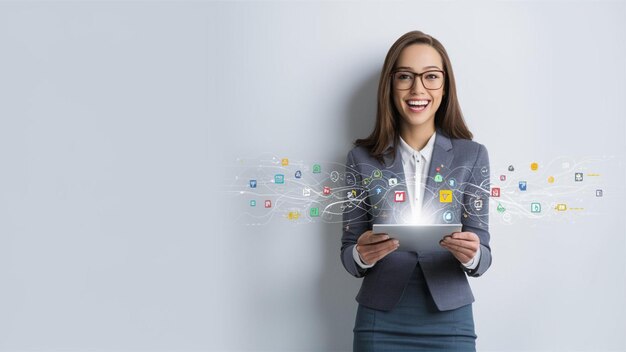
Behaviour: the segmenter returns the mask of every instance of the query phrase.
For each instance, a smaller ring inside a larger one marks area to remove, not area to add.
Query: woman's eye
[[[430,74],[426,76],[426,78],[431,80],[438,79],[439,77],[438,75],[434,74]]]
[[[399,76],[398,74],[398,79],[403,80],[410,79],[410,76],[406,74],[400,74]]]

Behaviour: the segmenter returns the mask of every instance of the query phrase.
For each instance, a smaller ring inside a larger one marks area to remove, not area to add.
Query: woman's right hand
[[[356,249],[360,257],[364,264],[369,265],[375,263],[390,253],[396,250],[399,246],[399,241],[394,239],[390,239],[386,233],[373,234],[372,230],[368,230],[359,237],[357,241]]]

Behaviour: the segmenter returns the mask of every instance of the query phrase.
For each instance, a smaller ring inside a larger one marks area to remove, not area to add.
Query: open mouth
[[[405,102],[410,110],[414,112],[420,112],[426,109],[429,105],[430,104],[430,100],[409,100]]]

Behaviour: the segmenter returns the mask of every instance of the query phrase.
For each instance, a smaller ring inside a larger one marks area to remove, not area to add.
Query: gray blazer
[[[348,153],[345,177],[349,195],[343,210],[343,230],[341,252],[341,260],[346,270],[355,277],[364,279],[356,298],[359,303],[378,310],[391,310],[400,299],[406,285],[416,265],[419,261],[431,294],[438,309],[442,311],[454,309],[475,302],[466,274],[478,278],[491,266],[490,236],[488,228],[489,198],[490,193],[488,152],[483,145],[469,140],[448,138],[441,129],[437,130],[431,162],[425,187],[422,214],[434,223],[462,223],[462,231],[474,232],[480,237],[481,251],[478,267],[469,271],[448,251],[419,253],[396,250],[379,261],[372,268],[362,269],[353,259],[353,249],[359,236],[367,230],[371,230],[374,223],[402,223],[409,222],[411,212],[399,148],[395,148],[395,161],[388,153],[382,164],[370,156],[368,151],[362,147],[355,147]],[[452,190],[453,201],[449,203],[440,203],[439,190]],[[405,202],[394,202],[395,191],[404,191],[407,196]],[[389,178],[396,178],[397,184],[393,181],[389,183]]]

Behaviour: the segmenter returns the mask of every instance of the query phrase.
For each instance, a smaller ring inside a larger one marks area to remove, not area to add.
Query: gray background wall
[[[625,124],[623,100],[626,95],[626,5],[622,2],[297,2],[44,2],[0,2],[0,350],[130,351],[143,350],[176,351],[300,351],[350,350],[359,280],[348,275],[339,262],[340,224],[318,222],[299,224],[278,219],[262,226],[248,226],[241,219],[242,206],[233,177],[243,172],[237,158],[259,158],[263,155],[342,163],[353,139],[367,135],[373,126],[378,74],[388,47],[403,33],[417,28],[440,38],[450,54],[456,75],[461,104],[475,139],[488,147],[493,170],[513,162],[597,159],[590,170],[601,171],[605,196],[602,200],[578,197],[588,210],[566,218],[518,219],[511,225],[492,215],[493,266],[485,276],[471,281],[477,300],[474,307],[480,351],[625,351],[626,239],[623,223]]]

